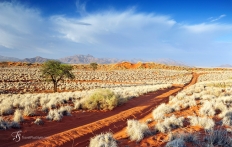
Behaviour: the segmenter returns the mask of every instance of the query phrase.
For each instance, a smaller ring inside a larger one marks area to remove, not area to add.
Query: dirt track
[[[100,133],[110,131],[113,133],[115,133],[121,130],[126,127],[126,123],[127,119],[141,119],[150,114],[155,107],[161,103],[168,102],[168,96],[175,94],[184,88],[196,83],[198,75],[194,73],[192,79],[190,83],[182,87],[174,87],[156,92],[147,94],[131,100],[127,103],[122,106],[118,107],[112,111],[106,112],[92,112],[91,116],[85,116],[89,118],[85,121],[73,120],[72,123],[80,127],[72,128],[71,126],[69,127],[73,129],[68,129],[68,123],[65,128],[62,129],[62,125],[58,125],[60,126],[55,128],[58,130],[53,130],[56,129],[52,127],[53,131],[49,131],[50,133],[46,133],[45,129],[44,133],[40,132],[40,136],[47,136],[50,134],[49,138],[44,139],[42,140],[38,140],[34,142],[28,142],[24,141],[17,145],[32,146],[73,146],[84,147],[88,146],[90,138]]]

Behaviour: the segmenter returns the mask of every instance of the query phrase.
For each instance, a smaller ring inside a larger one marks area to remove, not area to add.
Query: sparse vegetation
[[[62,117],[63,119],[63,114],[56,109],[53,110],[51,109],[46,117],[46,119],[56,121],[61,121]]]
[[[44,123],[42,119],[40,118],[38,118],[33,122],[38,125],[43,125]]]
[[[179,117],[178,119],[175,115],[171,115],[173,116],[164,119],[164,121],[160,121],[156,124],[155,128],[159,131],[163,133],[168,132],[169,132],[173,129],[180,127],[183,127],[183,123],[184,117]]]
[[[207,131],[207,133],[205,134],[207,134],[204,138],[205,144],[204,142],[203,146],[221,146],[225,147],[229,146],[228,147],[232,146],[232,139],[229,135],[227,131],[223,129],[217,129],[215,130],[211,130]]]
[[[23,119],[22,111],[18,109],[16,109],[15,113],[14,111],[14,116],[13,121],[16,122],[21,122],[25,119]]]
[[[115,92],[113,92],[108,89],[99,89],[97,90],[92,94],[88,97],[87,97],[85,101],[82,105],[82,108],[87,109],[94,110],[92,109],[105,110],[111,110],[117,106],[118,104],[118,96],[113,93]]]
[[[157,146],[163,146],[172,147],[181,146],[185,147],[190,143],[194,146],[231,146],[231,135],[232,117],[231,113],[232,99],[232,80],[227,77],[232,77],[231,72],[225,71],[222,72],[194,70],[200,74],[197,83],[191,86],[187,87],[185,83],[189,83],[193,75],[191,70],[187,71],[160,69],[147,69],[140,62],[137,69],[131,69],[117,70],[101,70],[102,66],[101,64],[97,70],[92,71],[90,65],[83,66],[82,69],[73,68],[77,65],[68,66],[71,68],[64,69],[62,64],[58,62],[55,78],[48,74],[44,77],[51,81],[56,80],[56,88],[52,83],[48,83],[42,80],[42,70],[32,64],[26,68],[22,66],[12,68],[7,66],[1,69],[0,84],[0,129],[4,130],[13,128],[17,129],[27,127],[28,124],[33,127],[42,127],[36,125],[43,125],[55,123],[58,121],[64,122],[72,117],[77,121],[85,122],[85,114],[90,116],[94,113],[102,114],[109,110],[113,110],[107,113],[107,118],[107,122],[95,120],[91,123],[96,124],[96,128],[104,130],[104,122],[110,130],[111,129],[126,127],[120,131],[126,134],[121,135],[119,141],[117,135],[110,133],[100,134],[90,139],[90,147],[95,146],[119,146],[123,144],[125,140],[130,140],[130,143],[139,146],[146,146],[148,142],[152,144],[155,141]],[[132,99],[140,96],[146,94],[138,107],[144,108],[141,112],[137,112],[137,107],[131,104]],[[118,108],[114,110],[115,107],[122,107],[124,112],[136,112],[131,115],[124,118],[124,113]],[[114,113],[116,112],[120,114],[119,120],[108,120],[111,116],[109,114],[118,115]],[[155,99],[149,102],[149,108],[146,98],[150,99],[150,95],[155,95]],[[113,125],[127,119],[127,126],[125,124]],[[92,134],[95,134],[95,127],[91,128]],[[50,93],[52,90],[60,92],[58,93]],[[146,118],[141,114],[146,112]],[[155,92],[162,89],[164,91]],[[159,105],[155,105],[158,101]],[[65,121],[61,120],[65,117]],[[138,118],[142,120],[134,120]],[[112,68],[117,65],[112,65]],[[64,75],[69,72],[70,74]]]
[[[127,120],[127,128],[126,128],[127,130],[126,131],[128,135],[130,138],[130,140],[139,142],[140,141],[147,135],[150,135],[151,133],[149,129],[147,124],[145,123],[140,123],[139,121],[135,120]]]
[[[29,107],[31,106],[27,106],[24,108],[23,115],[26,116],[34,116],[36,111],[35,108]]]
[[[165,147],[188,147],[185,145],[185,141],[181,138],[176,138],[178,139],[175,139],[167,143]]]
[[[115,139],[113,137],[112,133],[104,133],[106,134],[101,134],[97,135],[94,137],[90,139],[90,143],[89,147],[104,147],[102,146],[107,147],[117,147],[117,143]]]

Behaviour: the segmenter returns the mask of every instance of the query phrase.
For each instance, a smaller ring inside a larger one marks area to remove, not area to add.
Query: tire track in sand
[[[126,127],[127,118],[128,119],[141,119],[150,114],[154,108],[155,107],[159,105],[160,103],[164,103],[168,102],[168,100],[169,96],[175,94],[185,88],[196,83],[198,75],[195,73],[193,73],[193,77],[190,83],[189,83],[182,87],[173,87],[162,91],[159,95],[152,93],[134,98],[137,99],[131,102],[133,102],[137,104],[136,106],[126,110],[120,112],[120,111],[116,114],[106,118],[93,122],[87,124],[76,128],[52,135],[47,138],[40,140],[24,145],[22,145],[26,147],[39,146],[69,146],[67,147],[73,146],[84,147],[88,146],[90,138],[100,133],[110,131],[113,133],[119,132],[121,130]],[[128,101],[129,104],[131,101]]]

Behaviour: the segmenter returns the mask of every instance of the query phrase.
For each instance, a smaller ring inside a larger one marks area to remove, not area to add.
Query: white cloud
[[[87,1],[83,1],[83,3],[81,0],[77,0],[76,3],[77,12],[81,15],[86,15],[87,14],[86,9],[86,5]]]
[[[46,32],[47,29],[45,25],[49,27],[48,25],[50,24],[46,24],[45,20],[41,17],[39,11],[38,11],[34,9],[29,9],[17,3],[2,2],[4,3],[0,3],[0,30],[1,34],[0,39],[0,44],[8,48],[15,49],[31,49],[35,46],[38,45],[39,40],[43,38],[45,36]]]
[[[212,22],[213,22],[217,21],[226,16],[227,15],[224,14],[220,15],[220,16],[216,18],[211,17],[208,19]]]
[[[55,16],[50,19],[55,23],[57,27],[57,31],[64,35],[63,37],[71,40],[78,43],[89,44],[87,43],[94,44],[100,44],[104,45],[109,44],[116,42],[120,42],[125,44],[129,43],[128,41],[132,41],[136,43],[141,43],[143,39],[147,41],[150,40],[157,40],[157,38],[165,32],[172,28],[176,23],[175,21],[171,19],[167,16],[163,16],[151,14],[143,14],[134,12],[134,10],[130,9],[129,10],[122,12],[106,11],[108,12],[99,13],[86,16],[86,17],[74,19],[72,18],[66,18],[63,16]],[[131,45],[134,43],[130,43]]]
[[[117,11],[107,10],[91,14],[89,13],[76,18],[74,17],[70,18],[64,15],[57,15],[46,18],[42,17],[39,10],[30,8],[16,3],[0,2],[0,55],[8,55],[18,57],[30,57],[39,55],[44,57],[57,58],[77,54],[92,54],[100,57],[133,58],[151,59],[164,58],[171,58],[175,60],[190,63],[193,65],[205,62],[222,62],[230,59],[232,43],[215,41],[222,36],[230,36],[232,33],[232,24],[211,23],[189,24],[182,24],[176,21],[172,18],[166,15],[159,15],[152,13],[144,13],[138,12],[134,9],[128,9],[124,11]],[[86,11],[85,4],[77,0],[78,12],[84,14]],[[215,58],[222,53],[224,54],[223,59]]]
[[[222,24],[218,24],[210,23],[212,24],[200,23],[202,24],[188,25],[183,25],[182,27],[187,30],[193,33],[213,33],[227,31],[231,31],[232,29],[232,25],[230,24],[231,25]]]

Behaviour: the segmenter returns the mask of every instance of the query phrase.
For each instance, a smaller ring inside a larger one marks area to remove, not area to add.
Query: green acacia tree
[[[67,78],[71,79],[75,78],[74,74],[72,72],[73,67],[71,65],[63,64],[59,61],[55,60],[47,60],[41,67],[42,77],[43,77],[48,81],[52,81],[54,86],[54,92],[57,92],[57,85],[59,81],[64,80],[64,78]]]
[[[97,69],[98,65],[98,64],[94,62],[95,63],[90,63],[91,68],[95,71]]]

